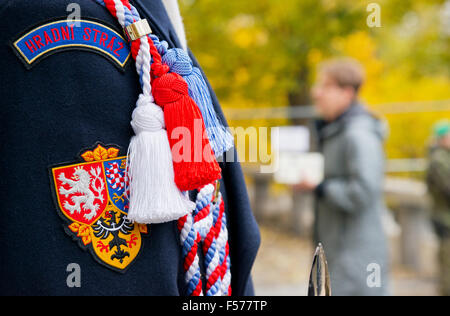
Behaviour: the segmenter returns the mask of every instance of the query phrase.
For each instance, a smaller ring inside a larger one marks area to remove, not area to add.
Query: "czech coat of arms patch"
[[[80,156],[82,162],[61,165],[50,168],[50,175],[58,214],[66,221],[65,231],[77,241],[83,250],[88,250],[97,262],[115,271],[124,273],[136,258],[141,250],[143,244],[142,235],[148,234],[148,226],[133,223],[127,218],[128,208],[127,182],[126,163],[127,157],[119,157],[120,149],[116,146],[105,146],[99,143],[92,149],[82,152]]]

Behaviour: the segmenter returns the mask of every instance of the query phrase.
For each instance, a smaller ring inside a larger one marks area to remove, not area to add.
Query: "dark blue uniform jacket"
[[[178,229],[175,222],[151,226],[139,256],[124,274],[115,272],[97,263],[89,253],[83,251],[63,230],[65,225],[55,210],[48,166],[74,161],[80,150],[98,142],[120,145],[124,156],[132,133],[130,118],[140,91],[140,87],[133,60],[122,71],[104,56],[79,49],[58,52],[42,60],[30,69],[26,68],[11,45],[23,33],[50,20],[67,17],[67,6],[73,0],[1,0],[0,5],[0,99],[2,112],[0,118],[0,199],[1,203],[0,224],[0,295],[183,295],[185,286]],[[259,232],[251,211],[240,163],[222,163],[223,177],[221,189],[225,200],[229,227],[232,269],[232,286],[234,295],[253,295],[250,273],[260,242]],[[181,47],[161,0],[133,0],[134,4],[143,18],[148,19],[154,33],[174,47]],[[78,0],[82,18],[93,18],[123,34],[117,22],[106,9],[91,0]],[[67,265],[77,263],[81,269],[81,288],[68,288],[66,281],[68,274]],[[225,123],[217,98],[211,90],[216,111]]]

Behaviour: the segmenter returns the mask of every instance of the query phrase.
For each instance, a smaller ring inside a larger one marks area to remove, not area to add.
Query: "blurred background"
[[[391,0],[369,1],[337,0],[179,0],[190,47],[198,59],[218,96],[231,127],[275,127],[298,126],[309,129],[314,115],[310,93],[318,64],[331,57],[350,56],[362,62],[367,74],[367,82],[361,92],[362,99],[372,111],[388,123],[390,132],[385,147],[388,160],[386,174],[385,195],[389,210],[384,219],[384,225],[390,241],[393,287],[393,295],[437,295],[438,262],[437,257],[438,242],[429,220],[431,204],[425,181],[425,174],[433,124],[444,118],[450,118],[450,0]],[[295,193],[291,186],[277,181],[273,173],[260,173],[259,161],[243,163],[253,208],[262,231],[262,246],[253,271],[256,295],[305,295],[314,247],[311,241],[312,226],[314,219],[312,195]],[[249,162],[247,148],[238,148],[241,159]],[[270,148],[270,136],[260,147]]]

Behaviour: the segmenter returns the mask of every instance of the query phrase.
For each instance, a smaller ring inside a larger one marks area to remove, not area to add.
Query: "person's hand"
[[[298,191],[310,192],[315,191],[318,186],[318,184],[314,182],[307,178],[305,178],[298,184],[294,185],[294,189]]]

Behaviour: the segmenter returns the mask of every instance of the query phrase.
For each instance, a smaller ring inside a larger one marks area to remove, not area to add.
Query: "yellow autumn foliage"
[[[316,66],[325,59],[340,56],[348,56],[358,59],[364,66],[367,73],[367,82],[362,91],[361,98],[373,111],[389,122],[390,134],[387,144],[388,158],[411,158],[426,157],[432,126],[435,121],[450,116],[450,30],[445,30],[445,18],[442,14],[446,0],[380,0],[382,28],[370,28],[366,23],[368,15],[367,6],[374,1],[334,0],[261,0],[255,1],[181,0],[181,7],[186,26],[189,45],[196,55],[213,86],[226,113],[247,109],[254,109],[255,120],[229,120],[231,126],[273,126],[299,123],[288,118],[281,119],[265,118],[259,109],[311,104],[308,91],[313,83]]]

